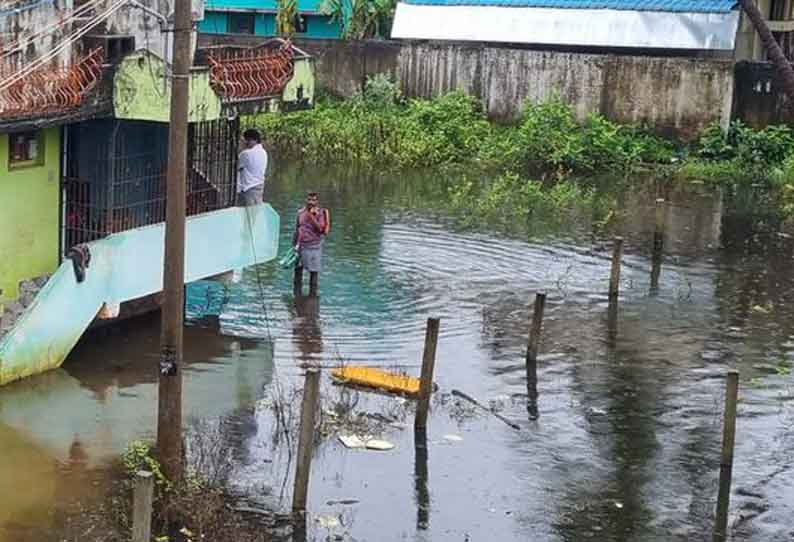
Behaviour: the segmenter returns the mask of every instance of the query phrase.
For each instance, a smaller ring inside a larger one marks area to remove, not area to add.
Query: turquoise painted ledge
[[[164,223],[111,235],[104,239],[90,243],[91,260],[84,282],[77,284],[70,260],[59,267],[15,326],[0,342],[0,385],[59,367],[93,320],[104,303],[115,304],[160,292],[163,282]],[[191,217],[187,220],[186,241],[185,282],[190,282],[275,259],[278,252],[279,216],[267,203],[256,207],[226,209]]]

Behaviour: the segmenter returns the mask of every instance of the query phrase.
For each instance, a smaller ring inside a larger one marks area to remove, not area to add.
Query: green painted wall
[[[58,128],[50,128],[42,132],[43,150],[43,164],[9,168],[9,134],[0,134],[0,256],[0,305],[15,299],[18,294],[18,285],[20,281],[51,273],[56,269],[58,261],[58,251],[60,155],[60,132]]]
[[[156,56],[143,51],[127,57],[118,65],[114,79],[114,110],[116,119],[136,120],[168,123],[170,115],[170,79],[167,86],[163,86],[165,63]],[[221,100],[210,86],[209,70],[191,72],[189,95],[189,122],[198,122],[220,119],[221,107]]]

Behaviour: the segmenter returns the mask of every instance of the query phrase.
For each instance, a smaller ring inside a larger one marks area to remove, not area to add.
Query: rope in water
[[[252,252],[255,264],[254,269],[257,281],[260,297],[261,304],[265,319],[268,340],[272,343],[273,341],[270,322],[269,312],[267,308],[266,300],[263,283],[260,274],[260,270],[257,264],[257,259],[254,236],[254,232],[249,207],[245,207],[244,210],[246,216],[250,234]]]

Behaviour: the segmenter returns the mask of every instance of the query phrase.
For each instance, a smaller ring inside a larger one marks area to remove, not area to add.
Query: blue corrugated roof
[[[467,6],[531,7],[542,8],[593,9],[607,9],[641,11],[683,12],[720,13],[728,13],[737,4],[737,0],[404,0],[407,4],[422,5]]]

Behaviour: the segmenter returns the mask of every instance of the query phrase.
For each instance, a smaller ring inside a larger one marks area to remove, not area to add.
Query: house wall
[[[295,33],[296,37],[323,39],[331,39],[340,38],[342,31],[341,25],[330,17],[318,14],[312,14],[304,13],[307,31],[303,33]],[[240,12],[214,11],[208,11],[204,19],[199,26],[199,31],[209,34],[216,34],[233,33],[234,29],[229,17]],[[254,36],[273,37],[277,35],[276,28],[276,13],[268,13],[254,12],[250,14],[254,17]]]
[[[60,155],[60,131],[56,127],[42,131],[43,151],[43,163],[39,165],[9,168],[9,134],[0,134],[0,200],[3,204],[0,213],[0,268],[0,306],[17,298],[19,282],[53,272],[58,264],[58,251]]]
[[[733,116],[756,128],[762,128],[772,124],[782,123],[787,124],[794,122],[794,115],[788,106],[788,100],[781,84],[779,75],[773,64],[769,62],[758,62],[744,61],[736,64],[734,104]]]
[[[134,36],[136,49],[147,49],[163,58],[170,58],[173,45],[169,27],[164,30],[160,19],[131,5],[124,5],[105,21],[89,31],[88,35],[108,34]],[[23,0],[21,8],[5,13],[0,12],[0,39],[7,43],[17,39],[21,36],[28,36],[49,26],[73,9],[74,0]],[[16,68],[40,57],[56,47],[69,32],[54,28],[42,38],[29,42],[22,57],[17,57]],[[167,18],[173,12],[174,0],[137,0],[142,4]],[[75,53],[82,53],[79,39],[74,48],[67,48],[52,61],[53,65],[67,66]],[[203,15],[204,0],[192,0],[194,19],[200,19]],[[96,7],[96,12],[100,13],[112,6],[116,0],[104,0]],[[0,63],[0,72],[4,67]]]
[[[258,36],[271,37],[276,35],[276,15],[278,8],[276,0],[212,0],[207,2],[205,18],[199,25],[199,32],[214,34],[232,33],[235,31],[229,17],[235,14],[248,14],[254,16],[254,35]],[[320,38],[327,38],[331,39],[340,37],[342,30],[341,26],[338,22],[332,21],[330,17],[320,14],[322,0],[298,0],[298,11],[305,18],[307,25],[307,32],[295,34],[297,37]]]
[[[166,66],[163,61],[144,51],[127,56],[117,67],[114,79],[114,89],[113,96],[115,117],[120,119],[149,121],[168,123],[170,115],[171,82],[165,76]],[[209,69],[193,69],[191,73],[189,83],[189,105],[188,114],[189,122],[199,122],[219,119],[221,112],[221,98],[211,89]]]
[[[0,40],[6,43],[16,40],[20,35],[29,35],[46,27],[67,11],[72,8],[73,0],[45,0],[41,2],[32,0],[25,0],[19,3],[18,9],[8,9],[6,13],[0,13]],[[50,50],[58,43],[62,36],[62,32],[54,30],[39,40],[30,43],[25,49],[24,53],[14,57],[16,61],[10,66],[4,66],[8,69],[16,68],[35,59],[45,52]],[[69,60],[71,51],[67,50],[54,59],[54,63],[66,64]],[[0,66],[0,73],[2,70],[4,61]]]
[[[315,57],[317,84],[337,95],[351,96],[361,90],[368,76],[384,72],[394,74],[404,93],[411,97],[432,97],[454,90],[462,90],[481,99],[489,116],[499,121],[510,122],[518,118],[525,102],[542,100],[558,95],[573,105],[580,117],[596,111],[617,122],[646,124],[661,134],[692,140],[707,125],[715,121],[727,124],[730,118],[733,87],[733,64],[732,60],[639,56],[624,54],[595,54],[536,50],[449,42],[398,42],[376,41],[356,42],[329,40],[296,40],[296,44]],[[248,38],[202,36],[204,42],[246,43]]]

